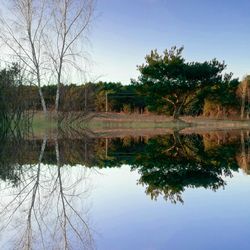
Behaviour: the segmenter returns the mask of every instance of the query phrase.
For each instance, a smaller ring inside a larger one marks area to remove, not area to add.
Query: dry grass
[[[84,122],[80,124],[80,128],[87,128],[91,130],[96,131],[101,133],[107,131],[109,133],[113,131],[116,133],[137,133],[136,131],[142,130],[146,131],[155,130],[159,131],[168,130],[180,130],[188,132],[203,131],[219,130],[230,129],[250,129],[250,120],[230,119],[218,119],[203,117],[202,116],[198,117],[181,117],[180,120],[175,120],[171,117],[167,117],[162,115],[142,114],[130,114],[108,113],[97,113],[91,121],[84,123]],[[48,118],[45,118],[42,112],[37,112],[34,117],[33,126],[33,130],[35,133],[48,131],[57,129],[57,124],[53,113],[49,113]],[[77,123],[76,130],[79,126],[79,123]]]

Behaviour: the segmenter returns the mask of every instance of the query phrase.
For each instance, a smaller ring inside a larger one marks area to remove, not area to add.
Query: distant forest
[[[140,114],[149,112],[171,116],[177,118],[181,115],[187,115],[196,116],[200,115],[220,117],[225,117],[232,116],[244,118],[249,118],[250,110],[250,77],[246,76],[241,82],[237,79],[234,79],[232,73],[228,74],[224,73],[226,66],[224,62],[220,62],[215,59],[203,62],[186,62],[182,55],[183,47],[179,48],[174,47],[169,50],[165,50],[162,55],[155,50],[145,57],[145,63],[137,67],[140,73],[139,77],[126,85],[122,85],[121,83],[111,82],[86,83],[81,85],[69,84],[67,85],[61,84],[60,89],[60,95],[59,112],[79,111],[90,112],[113,112],[136,113]],[[42,109],[38,86],[31,84],[24,84],[19,76],[21,70],[19,70],[15,64],[11,67],[6,69],[2,69],[0,73],[0,104],[3,110],[12,105],[18,100],[17,106],[24,102],[21,106],[25,109],[43,110]],[[57,89],[58,85],[46,85],[41,88],[45,101],[48,110],[54,110]]]

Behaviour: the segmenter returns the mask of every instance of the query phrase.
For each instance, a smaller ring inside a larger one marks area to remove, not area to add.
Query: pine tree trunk
[[[174,111],[172,116],[174,120],[177,120],[179,118],[178,109],[175,105],[174,110]]]

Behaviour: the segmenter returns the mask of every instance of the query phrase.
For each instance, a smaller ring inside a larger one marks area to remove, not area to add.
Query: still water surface
[[[248,131],[220,131],[185,134],[175,133],[150,136],[97,136],[51,137],[17,139],[12,137],[2,140],[0,152],[0,249],[101,249],[110,250],[141,249],[145,250],[158,249],[250,249],[250,211],[250,139]]]

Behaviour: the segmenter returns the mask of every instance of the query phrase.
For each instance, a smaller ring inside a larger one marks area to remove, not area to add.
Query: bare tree
[[[77,62],[76,58],[83,59],[82,46],[84,43],[93,15],[94,4],[94,0],[50,0],[52,12],[51,33],[46,37],[46,41],[48,54],[51,60],[55,73],[56,80],[57,84],[57,88],[55,104],[55,110],[58,111],[59,105],[60,92],[60,88],[61,82],[65,80],[65,75],[67,66],[76,70],[81,71],[82,67]]]
[[[237,92],[238,95],[241,99],[241,119],[244,119],[246,113],[248,119],[249,117],[249,106],[248,108],[249,102],[249,94],[250,80],[250,76],[246,76],[242,81],[239,86]],[[246,103],[247,105],[247,110],[246,108]],[[246,112],[247,111],[247,114]]]
[[[44,49],[43,38],[45,33],[49,15],[46,0],[12,0],[9,2],[11,6],[6,7],[12,11],[4,10],[5,15],[2,14],[0,18],[1,27],[0,38],[3,43],[7,48],[11,56],[15,56],[25,67],[27,72],[27,77],[29,81],[36,84],[38,88],[42,107],[45,114],[47,114],[47,109],[41,87],[43,83],[46,69],[46,59],[44,55]],[[6,1],[2,0],[0,1],[2,6],[6,5]]]

